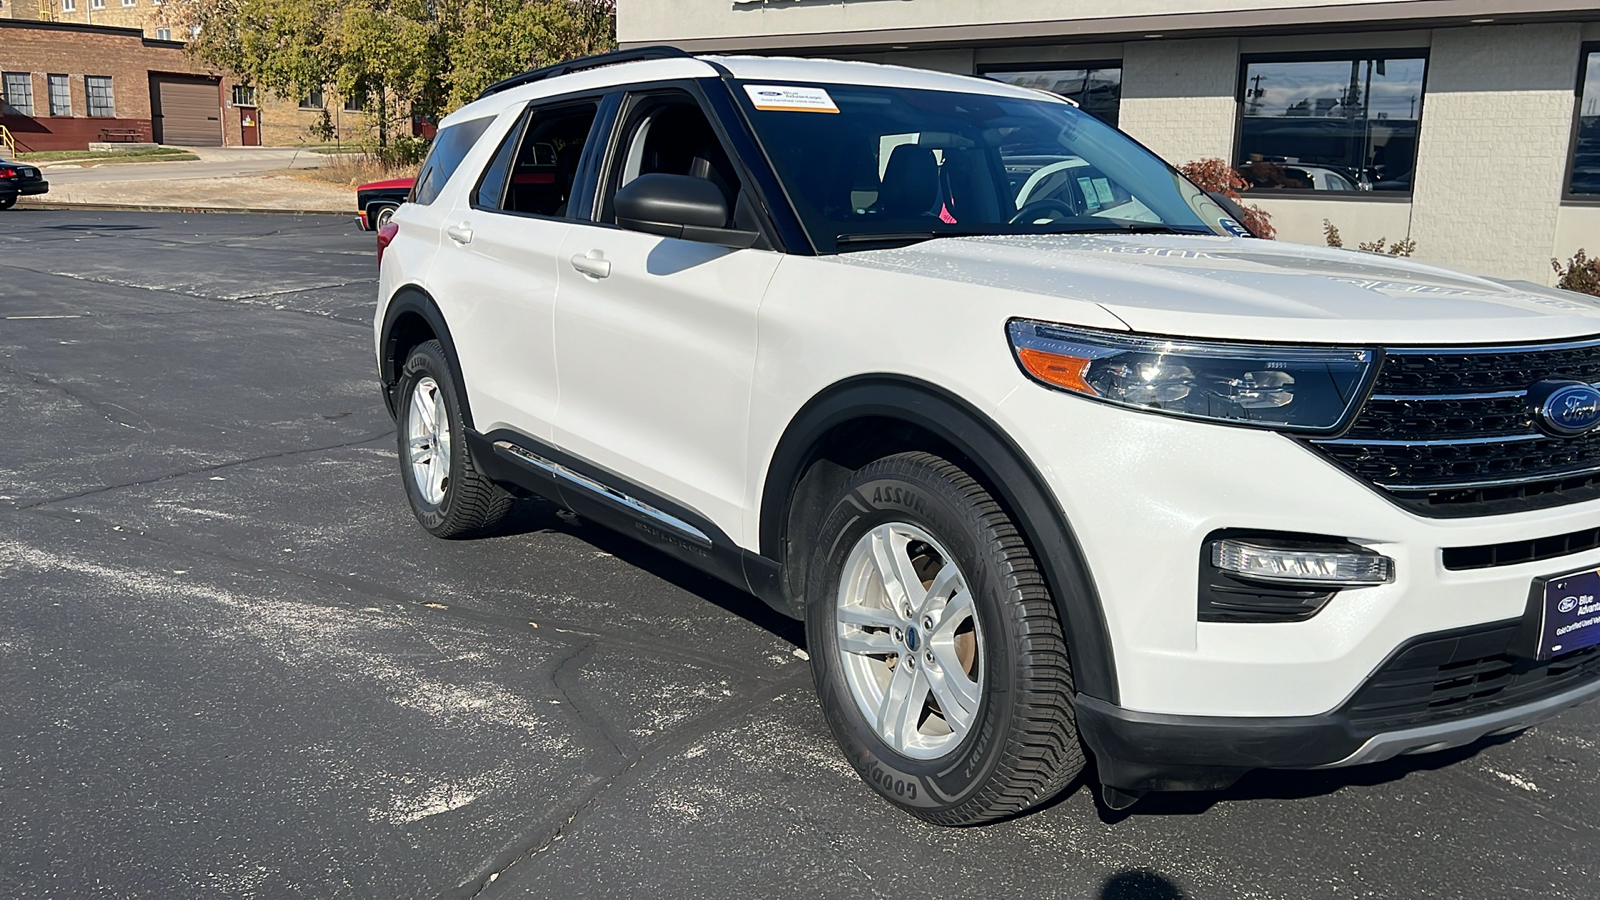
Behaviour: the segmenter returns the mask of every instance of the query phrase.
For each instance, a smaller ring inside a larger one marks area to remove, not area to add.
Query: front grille
[[[1542,662],[1513,656],[1508,651],[1521,626],[1514,622],[1420,638],[1397,653],[1370,678],[1344,708],[1353,725],[1377,729],[1406,727],[1491,713],[1503,708],[1534,702],[1600,678],[1600,645]]]
[[[1600,497],[1600,431],[1569,438],[1552,437],[1539,430],[1528,407],[1526,391],[1538,381],[1555,379],[1600,383],[1600,339],[1523,348],[1417,350],[1404,348],[1388,350],[1371,396],[1348,431],[1335,440],[1312,441],[1310,445],[1358,477],[1373,483],[1397,502],[1421,514],[1437,517],[1490,515],[1562,505]]]
[[[1511,565],[1571,555],[1600,547],[1600,527],[1543,538],[1506,542],[1498,544],[1446,548],[1441,552],[1445,569],[1464,570]]]

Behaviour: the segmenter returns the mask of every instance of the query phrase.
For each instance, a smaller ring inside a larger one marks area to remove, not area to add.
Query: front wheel
[[[826,717],[845,754],[865,780],[889,801],[930,822],[947,825],[976,824],[1017,814],[1058,794],[1082,769],[1086,760],[1075,729],[1070,666],[1060,621],[1039,568],[1017,528],[986,490],[958,466],[929,453],[898,454],[869,464],[848,480],[834,499],[818,533],[807,579],[807,631],[815,680]]]

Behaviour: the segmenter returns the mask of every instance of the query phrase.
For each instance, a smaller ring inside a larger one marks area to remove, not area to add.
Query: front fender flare
[[[897,375],[869,375],[848,379],[824,390],[800,409],[777,444],[764,484],[759,523],[760,553],[769,559],[782,560],[788,507],[800,477],[814,459],[823,437],[842,423],[861,418],[892,418],[928,431],[957,450],[1016,520],[1040,562],[1061,617],[1072,657],[1076,691],[1115,704],[1118,700],[1114,653],[1099,596],[1080,545],[1062,509],[1035,466],[994,421],[964,400],[932,384]]]

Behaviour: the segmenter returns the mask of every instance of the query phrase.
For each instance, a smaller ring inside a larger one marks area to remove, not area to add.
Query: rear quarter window
[[[491,115],[454,124],[439,131],[417,179],[411,202],[425,205],[432,202],[495,117]]]

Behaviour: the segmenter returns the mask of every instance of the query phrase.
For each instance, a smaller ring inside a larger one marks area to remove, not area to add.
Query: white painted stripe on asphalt
[[[82,315],[32,315],[30,316],[9,316],[3,317],[7,320],[33,320],[56,319],[73,319],[85,317]]]

